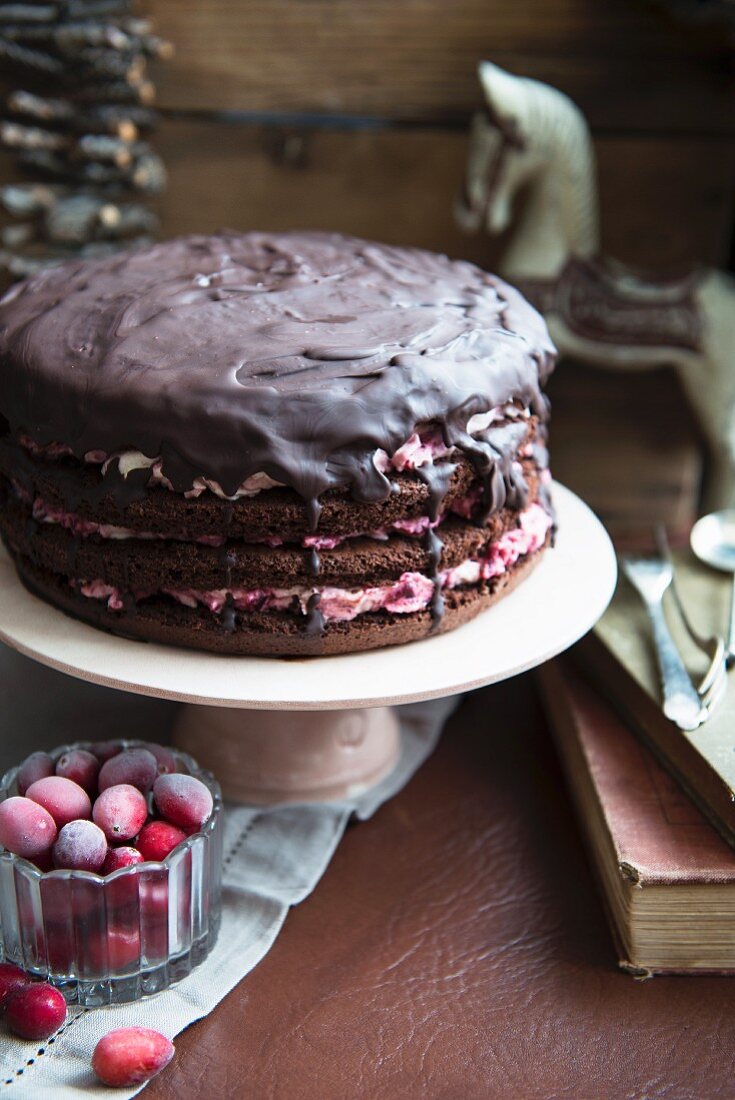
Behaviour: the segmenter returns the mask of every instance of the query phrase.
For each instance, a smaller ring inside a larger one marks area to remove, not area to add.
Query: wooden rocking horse
[[[523,188],[526,200],[500,265],[500,273],[523,291],[544,315],[561,354],[595,366],[635,369],[674,365],[707,441],[712,457],[706,491],[708,508],[735,507],[735,283],[722,272],[702,269],[679,281],[649,281],[600,254],[595,156],[587,124],[579,108],[560,91],[534,80],[516,77],[485,61],[478,69],[488,108],[473,121],[465,190],[457,205],[457,217],[463,228],[499,234],[512,224],[515,195]]]

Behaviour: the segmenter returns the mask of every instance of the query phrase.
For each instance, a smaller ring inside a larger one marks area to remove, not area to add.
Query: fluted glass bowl
[[[213,797],[213,813],[200,831],[184,840],[162,863],[145,862],[121,869],[105,876],[83,871],[57,870],[43,873],[30,862],[0,848],[0,948],[5,959],[55,984],[70,1003],[92,1006],[130,1001],[162,991],[191,972],[209,953],[219,930],[221,907],[223,813],[220,787],[209,772],[202,771],[190,756],[172,749],[179,770],[194,776],[207,785]],[[17,766],[4,775],[0,785],[0,802],[17,794]],[[54,760],[72,749],[91,749],[89,741],[57,748],[50,754]],[[143,741],[118,741],[122,749],[146,747]]]

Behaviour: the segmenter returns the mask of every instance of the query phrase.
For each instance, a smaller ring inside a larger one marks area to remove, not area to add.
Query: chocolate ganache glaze
[[[129,447],[162,460],[162,471],[178,492],[188,490],[197,476],[213,479],[231,496],[248,477],[260,472],[301,494],[316,529],[320,496],[329,488],[344,487],[360,502],[385,499],[391,491],[390,479],[373,461],[377,448],[392,455],[420,424],[438,424],[446,445],[464,452],[492,492],[492,507],[502,506],[503,491],[491,483],[509,453],[507,424],[468,434],[469,418],[514,400],[544,420],[548,407],[541,389],[552,368],[555,353],[542,319],[513,288],[473,265],[430,253],[321,233],[222,233],[213,237],[191,236],[112,258],[65,264],[14,286],[0,303],[0,410],[13,434],[24,433],[40,445],[63,441],[80,460],[89,451],[115,452]],[[113,467],[105,480],[121,482]]]

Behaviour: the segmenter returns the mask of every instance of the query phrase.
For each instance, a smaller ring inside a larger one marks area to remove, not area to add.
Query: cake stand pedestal
[[[75,677],[115,688],[185,703],[175,729],[175,742],[216,775],[227,798],[260,803],[313,800],[353,795],[380,781],[395,765],[400,750],[399,725],[390,705],[454,695],[517,675],[566,650],[594,625],[613,595],[617,564],[610,540],[600,522],[581,500],[557,483],[552,491],[559,524],[557,543],[522,584],[498,604],[457,630],[411,644],[367,652],[320,658],[287,659],[223,656],[120,638],[68,617],[24,589],[6,552],[0,552],[0,638],[25,655]]]

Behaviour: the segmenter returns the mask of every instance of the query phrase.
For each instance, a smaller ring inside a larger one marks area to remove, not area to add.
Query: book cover
[[[735,969],[735,853],[670,776],[634,736],[607,702],[594,691],[568,659],[557,659],[538,671],[543,697],[606,902],[621,966],[638,974],[672,971],[729,971]]]

